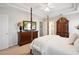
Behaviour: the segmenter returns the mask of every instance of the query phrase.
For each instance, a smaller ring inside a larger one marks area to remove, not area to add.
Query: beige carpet
[[[31,44],[25,44],[27,45],[19,46],[14,46],[7,49],[5,49],[0,51],[0,55],[29,55],[30,53],[29,54],[30,50],[29,45]]]

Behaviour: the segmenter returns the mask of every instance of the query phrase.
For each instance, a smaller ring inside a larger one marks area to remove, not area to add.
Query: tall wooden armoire
[[[58,20],[57,19],[56,26],[57,24],[57,29],[56,34],[61,36],[64,37],[69,37],[69,22],[66,18],[62,17]]]

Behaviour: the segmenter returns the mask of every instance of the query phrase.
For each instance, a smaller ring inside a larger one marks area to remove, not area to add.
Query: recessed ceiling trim
[[[50,17],[55,17],[60,15],[61,14],[66,15],[71,14],[75,12],[79,12],[77,11],[77,7],[78,7],[76,3],[74,3],[73,2],[72,7],[69,8],[64,11],[62,9],[62,12],[59,12],[59,13],[52,16]]]

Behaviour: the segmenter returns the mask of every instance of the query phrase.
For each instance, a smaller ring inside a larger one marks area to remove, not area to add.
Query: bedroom
[[[0,25],[1,23],[0,28],[0,51],[1,49],[0,53],[2,54],[6,54],[8,52],[5,52],[5,50],[8,51],[5,49],[9,49],[11,46],[11,50],[13,46],[14,48],[18,45],[18,36],[17,32],[20,32],[19,26],[19,22],[23,27],[23,21],[27,21],[26,22],[31,20],[31,14],[32,16],[32,21],[35,22],[36,22],[36,26],[35,27],[36,31],[38,31],[38,39],[41,35],[42,38],[42,36],[51,35],[56,35],[56,30],[57,32],[56,26],[56,22],[59,18],[63,17],[67,19],[69,21],[69,25],[68,25],[69,27],[68,29],[69,33],[69,37],[70,35],[70,34],[75,33],[78,35],[79,33],[79,29],[77,29],[77,28],[79,24],[79,19],[78,21],[79,17],[78,18],[79,14],[79,4],[77,3],[18,3],[20,4],[16,3],[0,3]],[[23,47],[25,46],[18,46],[23,48],[20,49],[24,48],[25,49],[21,50],[22,52],[26,53],[25,48],[28,46]],[[11,53],[13,51],[14,53],[12,54],[18,54],[19,54],[20,48],[19,51],[16,53],[15,53],[15,49],[9,52]],[[31,6],[32,8],[32,15],[31,12]],[[25,28],[22,28],[22,32],[24,29]],[[27,30],[28,29],[24,30],[27,31]]]

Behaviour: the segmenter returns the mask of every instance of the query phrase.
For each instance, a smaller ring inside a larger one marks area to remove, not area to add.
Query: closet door
[[[0,15],[0,50],[4,49],[9,47],[9,45],[8,42],[9,44],[8,39],[8,17],[5,15]]]

